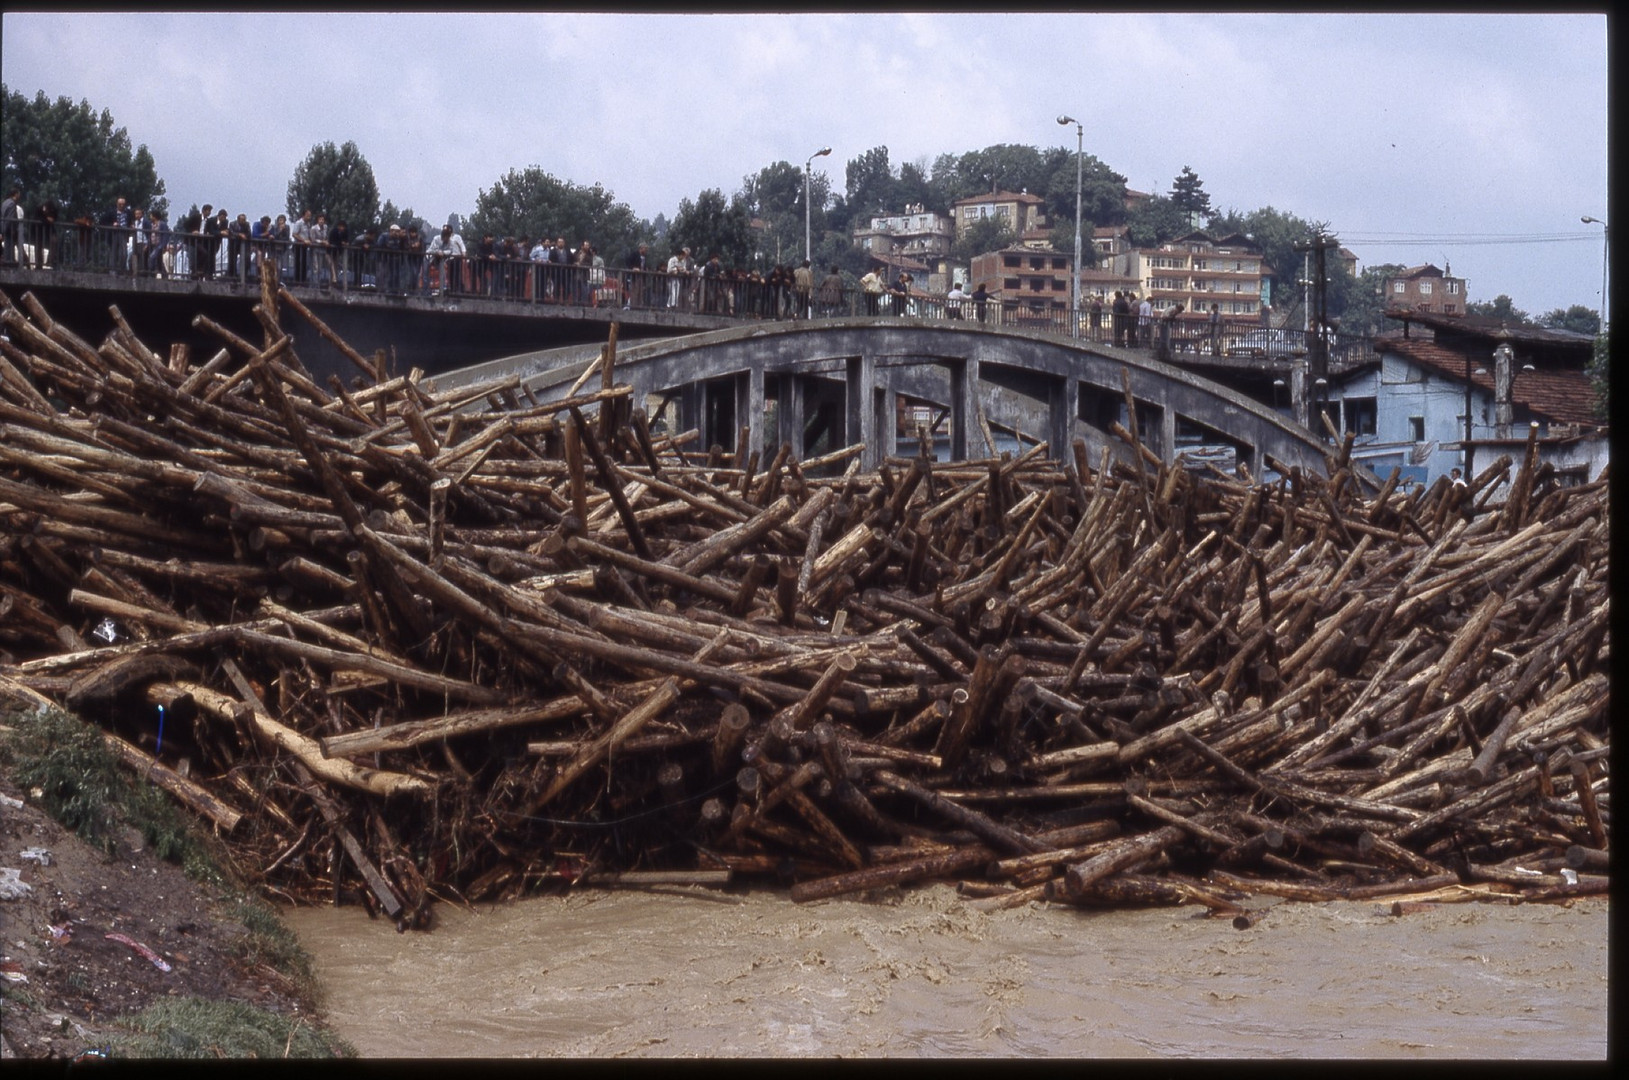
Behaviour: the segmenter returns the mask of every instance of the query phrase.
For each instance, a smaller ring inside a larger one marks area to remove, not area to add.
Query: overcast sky
[[[681,199],[713,186],[732,194],[745,175],[780,159],[799,165],[826,144],[835,152],[816,163],[842,192],[845,162],[883,144],[897,165],[1001,143],[1075,147],[1074,131],[1054,122],[1061,111],[1085,121],[1085,146],[1140,190],[1165,194],[1183,165],[1196,170],[1217,209],[1271,207],[1328,223],[1363,262],[1449,263],[1477,301],[1505,293],[1534,315],[1575,303],[1600,308],[1602,229],[1579,218],[1607,216],[1607,22],[1604,15],[1054,14],[203,14],[7,12],[0,27],[0,67],[8,90],[90,100],[151,151],[174,208],[206,202],[255,215],[283,211],[288,180],[315,143],[354,140],[374,169],[381,195],[435,223],[473,210],[479,192],[511,170],[533,165],[577,184],[601,183],[642,217],[673,216]]]

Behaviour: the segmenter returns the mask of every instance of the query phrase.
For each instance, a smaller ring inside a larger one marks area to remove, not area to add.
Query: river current
[[[329,1018],[365,1057],[608,1057],[625,1056],[1437,1058],[1604,1060],[1607,1055],[1607,901],[1586,899],[1572,906],[1455,904],[1395,917],[1379,903],[1275,904],[1247,931],[1182,908],[1095,911],[1040,905],[985,914],[945,885],[865,901],[837,900],[800,905],[775,892],[595,891],[474,908],[440,905],[433,932],[400,934],[356,909],[304,908],[287,913],[327,987]]]

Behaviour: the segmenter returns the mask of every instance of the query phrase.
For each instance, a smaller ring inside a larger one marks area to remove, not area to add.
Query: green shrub
[[[117,761],[97,729],[61,710],[40,710],[16,713],[8,718],[12,730],[0,743],[0,758],[13,767],[16,782],[26,790],[39,789],[43,806],[51,816],[89,843],[111,853],[114,843],[113,831],[118,822],[117,808],[127,784],[117,770]]]
[[[112,1039],[113,1056],[131,1058],[257,1058],[262,1059],[355,1057],[355,1050],[349,1044],[315,1027],[302,1017],[290,1017],[242,1003],[209,1001],[194,996],[161,1000],[139,1013],[119,1022],[129,1033]]]

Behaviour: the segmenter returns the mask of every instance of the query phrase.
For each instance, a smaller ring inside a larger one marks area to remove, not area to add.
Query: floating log
[[[363,375],[353,386],[313,378],[280,319],[321,324],[271,283],[256,310],[261,344],[200,320],[225,347],[209,356],[142,342],[120,314],[94,346],[53,321],[32,296],[0,312],[0,688],[9,702],[70,704],[111,729],[126,703],[191,700],[203,718],[165,736],[199,765],[172,790],[286,895],[315,900],[334,886],[317,853],[351,859],[380,907],[415,913],[432,893],[499,895],[628,873],[717,873],[790,885],[799,899],[970,873],[993,874],[991,906],[1047,895],[1077,903],[1197,902],[1226,915],[1225,884],[1183,877],[1192,862],[1300,898],[1396,895],[1454,877],[1459,896],[1565,900],[1590,893],[1610,849],[1610,680],[1609,484],[1564,488],[1532,458],[1492,463],[1459,501],[1448,484],[1407,492],[1400,473],[1368,495],[1344,439],[1330,445],[1328,477],[1268,461],[1263,479],[1163,464],[1128,423],[1129,461],[1048,460],[1043,452],[946,464],[891,458],[869,473],[857,445],[800,463],[787,443],[768,456],[683,453],[697,433],[651,438],[656,399],[614,384],[614,340],[571,398],[550,402],[518,375],[444,392],[418,372],[389,378],[387,358],[341,350]],[[300,768],[334,816],[286,782]],[[123,755],[156,779],[162,765]]]

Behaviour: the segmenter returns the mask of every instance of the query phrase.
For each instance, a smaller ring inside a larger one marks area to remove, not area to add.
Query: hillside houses
[[[1382,477],[1398,466],[1406,478],[1428,483],[1458,467],[1470,477],[1505,453],[1519,461],[1531,430],[1538,435],[1540,459],[1564,480],[1580,482],[1597,477],[1609,458],[1603,423],[1594,413],[1594,391],[1587,369],[1595,340],[1588,335],[1527,325],[1509,326],[1494,318],[1393,309],[1386,315],[1403,323],[1403,328],[1376,341],[1372,355],[1342,370],[1331,370],[1326,397],[1314,390],[1314,410],[1323,404],[1337,429],[1355,435],[1354,455]],[[1470,422],[1467,440],[1467,399]]]

